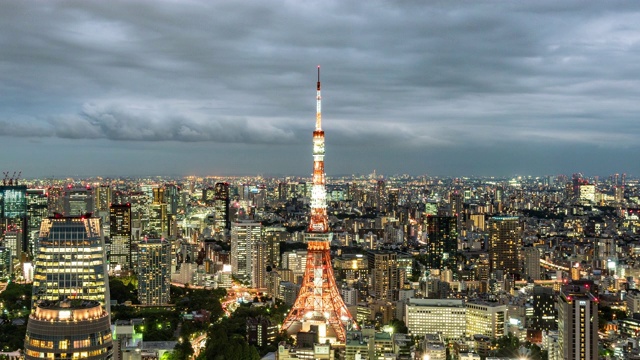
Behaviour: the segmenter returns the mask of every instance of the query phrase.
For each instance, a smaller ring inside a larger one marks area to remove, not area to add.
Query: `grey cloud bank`
[[[315,115],[315,65],[322,64],[324,127],[327,133],[327,173],[336,174],[369,172],[456,175],[552,174],[579,171],[596,174],[615,172],[640,173],[640,165],[631,155],[639,151],[640,73],[640,4],[633,2],[522,1],[433,2],[159,1],[83,1],[21,2],[1,1],[0,8],[0,145],[3,166],[21,170],[28,176],[79,174],[93,175],[162,174],[308,174],[311,170],[311,136]],[[64,166],[50,165],[64,159]]]

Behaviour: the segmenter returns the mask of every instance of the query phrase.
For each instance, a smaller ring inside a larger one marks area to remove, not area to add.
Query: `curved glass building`
[[[28,322],[25,340],[25,359],[86,359],[90,360],[109,359],[113,358],[113,344],[110,323],[110,316],[99,302],[95,301],[67,300],[58,302],[42,301],[34,308]]]

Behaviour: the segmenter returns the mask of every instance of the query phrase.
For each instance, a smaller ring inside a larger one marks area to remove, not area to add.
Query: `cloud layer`
[[[399,157],[406,160],[404,173],[465,173],[476,169],[462,165],[458,168],[406,154],[452,154],[447,163],[461,163],[459,153],[502,153],[524,146],[530,149],[522,160],[537,163],[534,157],[549,156],[548,148],[567,155],[579,148],[598,148],[604,160],[613,157],[620,172],[640,172],[640,166],[620,159],[617,154],[637,150],[640,85],[640,4],[629,2],[588,3],[573,1],[396,2],[375,0],[370,2],[228,1],[102,1],[5,2],[0,19],[0,141],[29,145],[14,150],[23,158],[15,165],[22,168],[43,158],[33,140],[57,143],[60,149],[95,140],[136,153],[138,143],[160,143],[165,150],[189,155],[188,145],[210,154],[209,163],[190,167],[203,173],[214,171],[231,156],[238,172],[295,172],[300,166],[291,154],[310,151],[307,145],[315,115],[315,64],[322,64],[324,126],[329,146],[356,154],[349,165],[335,164],[339,169],[396,171]],[[277,152],[283,161],[270,164],[244,161],[251,154]],[[487,173],[521,171],[478,157]],[[562,171],[561,164],[551,161],[530,171]],[[584,172],[609,172],[609,167],[592,164]],[[238,147],[234,154],[220,154],[216,149],[228,149],[231,144]],[[89,167],[88,162],[78,161],[78,166]],[[149,173],[163,170],[151,167]],[[109,156],[104,146],[100,153]]]

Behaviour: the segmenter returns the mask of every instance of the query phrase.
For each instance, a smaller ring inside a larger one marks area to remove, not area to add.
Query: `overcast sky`
[[[640,2],[592,1],[261,1],[0,1],[0,165],[3,171],[23,170],[23,177],[57,176],[308,174],[312,173],[311,134],[314,129],[316,65],[322,66],[323,126],[326,133],[326,170],[329,175],[361,173],[450,175],[538,175],[582,172],[588,175],[619,173],[640,176]]]

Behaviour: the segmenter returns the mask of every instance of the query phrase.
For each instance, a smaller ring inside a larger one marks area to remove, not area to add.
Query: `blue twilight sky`
[[[568,174],[579,170],[588,175],[606,175],[617,172],[640,176],[640,81],[640,1],[299,1],[185,1],[0,1],[0,166],[4,171],[23,170],[23,177],[60,176],[288,174],[307,175],[312,171],[311,133],[314,128],[316,64],[322,64],[323,122],[327,140],[326,170],[329,175],[360,173],[452,175]]]

